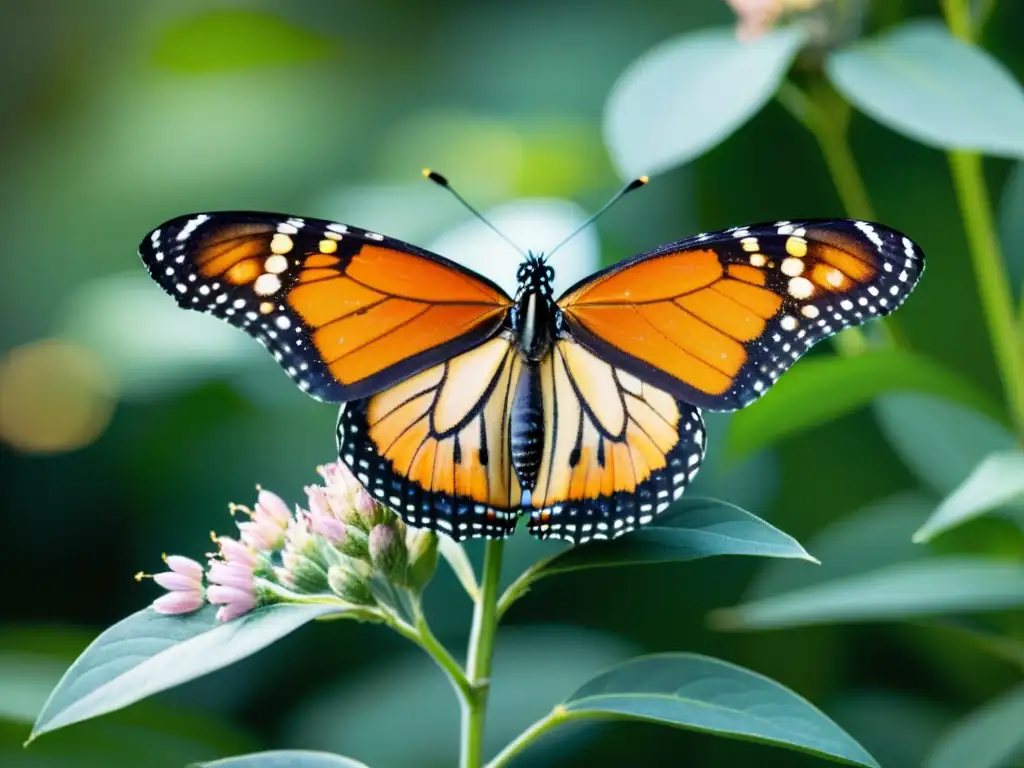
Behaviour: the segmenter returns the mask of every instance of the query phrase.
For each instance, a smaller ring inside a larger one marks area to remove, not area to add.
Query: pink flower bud
[[[311,515],[311,531],[322,536],[331,544],[337,546],[343,543],[346,538],[346,529],[343,523],[332,516],[320,514]]]
[[[253,574],[252,570],[238,563],[219,561],[213,561],[210,566],[208,573],[208,580],[213,584],[233,587],[245,590],[253,590]]]
[[[175,615],[191,613],[199,609],[203,604],[203,597],[201,589],[194,591],[172,591],[156,599],[152,604],[153,609],[158,613],[166,615]]]
[[[393,583],[402,585],[406,583],[406,570],[408,562],[408,552],[404,540],[396,532],[392,526],[379,524],[372,529],[369,535],[369,550],[373,566]]]
[[[265,516],[283,530],[287,525],[291,517],[290,509],[281,497],[274,493],[266,490],[260,490],[254,514],[255,517]]]
[[[222,555],[227,562],[237,562],[254,569],[258,561],[256,554],[251,548],[227,536],[218,536],[217,541]]]
[[[256,599],[253,591],[240,589],[231,586],[213,585],[207,591],[207,600],[212,604],[217,604],[225,606],[217,612],[217,619],[221,621],[228,621],[244,614],[256,608]]]
[[[275,551],[283,545],[284,535],[284,529],[264,516],[255,516],[251,521],[239,523],[240,538],[243,542],[256,551],[269,552]]]
[[[202,588],[201,581],[173,572],[161,572],[153,575],[154,581],[163,588],[172,591],[196,591],[201,592]]]
[[[178,555],[171,555],[166,558],[166,563],[171,570],[188,578],[198,582],[202,580],[203,574],[203,567],[197,562],[190,558]]]

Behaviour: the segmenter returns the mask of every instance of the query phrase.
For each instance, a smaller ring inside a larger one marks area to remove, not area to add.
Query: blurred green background
[[[544,249],[621,184],[602,139],[602,110],[617,78],[642,52],[672,35],[735,21],[724,1],[530,0],[512,3],[329,0],[204,3],[46,0],[0,7],[0,80],[5,108],[0,127],[2,270],[0,313],[0,557],[5,589],[0,621],[0,765],[9,766],[168,765],[276,746],[337,750],[375,766],[451,766],[457,744],[458,707],[441,673],[399,637],[359,624],[311,626],[245,662],[128,710],[51,735],[21,751],[35,712],[68,664],[101,629],[147,604],[159,591],[131,574],[159,569],[161,551],[199,556],[210,548],[208,530],[230,533],[227,502],[252,503],[256,482],[298,502],[317,464],[334,459],[335,408],[304,397],[253,341],[213,319],[179,311],[147,278],[135,252],[142,235],[166,219],[186,212],[246,208],[328,218],[382,231],[441,251],[501,280],[515,267],[512,254],[418,172],[425,165],[444,172],[464,195],[504,224],[524,248]],[[886,767],[917,766],[947,725],[1007,689],[1020,672],[959,636],[909,622],[819,626],[745,634],[710,630],[708,611],[740,602],[762,562],[722,559],[680,565],[588,571],[544,582],[512,611],[499,637],[489,742],[495,749],[596,671],[636,653],[687,649],[727,659],[771,676],[810,699],[858,738]],[[626,200],[555,261],[562,285],[598,266],[692,233],[761,220],[844,215],[814,140],[776,102],[719,146]],[[913,350],[948,367],[997,402],[1001,397],[945,157],[854,114],[850,138],[881,220],[915,237],[930,260],[920,287],[895,320]],[[729,416],[709,415],[709,459],[695,491],[737,503],[798,537],[814,555],[814,535],[857,509],[920,487],[867,406],[734,461],[725,454]],[[636,723],[558,731],[522,760],[528,765],[813,765],[819,761],[783,751]],[[1002,2],[986,29],[984,45],[1020,79],[1024,76],[1024,3]],[[440,573],[427,596],[436,630],[453,649],[462,647],[470,613],[449,573]],[[958,552],[1024,553],[1021,529],[981,520],[943,542]],[[872,2],[867,30],[939,12],[930,0]],[[899,503],[880,538],[901,547],[932,508],[928,499]],[[994,202],[1024,186],[1020,165],[993,159],[985,165]],[[549,547],[518,534],[506,555],[508,578]]]

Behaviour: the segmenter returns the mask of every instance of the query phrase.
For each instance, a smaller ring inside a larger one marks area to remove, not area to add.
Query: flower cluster
[[[785,15],[810,11],[822,4],[823,0],[725,0],[738,17],[736,32],[738,39],[745,42],[751,41],[765,34]]]
[[[437,536],[432,531],[409,529],[389,508],[373,500],[344,464],[337,462],[318,469],[324,484],[306,486],[306,508],[297,507],[293,513],[281,496],[260,487],[254,508],[231,504],[232,513],[241,514],[237,538],[211,534],[218,550],[209,554],[207,566],[181,555],[163,556],[168,569],[151,577],[168,592],[154,601],[153,609],[164,614],[192,613],[207,603],[219,606],[217,620],[230,621],[262,605],[303,599],[310,595],[332,595],[350,605],[373,606],[379,604],[371,585],[375,578],[382,578],[394,586],[418,593],[432,577],[437,564]]]

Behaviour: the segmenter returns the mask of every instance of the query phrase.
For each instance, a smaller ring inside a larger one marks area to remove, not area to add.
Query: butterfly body
[[[514,299],[488,279],[430,252],[379,234],[328,221],[252,212],[220,212],[179,217],[148,233],[139,250],[150,275],[183,307],[213,314],[248,332],[267,348],[300,389],[323,401],[342,403],[337,425],[338,454],[373,495],[396,510],[411,525],[439,530],[456,538],[509,536],[523,515],[532,534],[577,542],[614,538],[652,521],[680,497],[699,470],[706,447],[701,409],[732,410],[754,403],[813,345],[845,328],[891,313],[911,293],[924,267],[923,254],[909,238],[881,224],[841,219],[770,222],[697,235],[627,259],[575,284],[556,299],[552,290],[553,270],[542,256],[529,254],[520,267]]]

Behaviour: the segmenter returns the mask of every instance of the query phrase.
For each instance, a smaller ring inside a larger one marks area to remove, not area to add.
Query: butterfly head
[[[552,289],[551,285],[554,275],[554,269],[547,265],[543,254],[528,252],[526,259],[519,267],[517,273],[518,290],[517,295],[517,300],[521,300],[527,292],[537,293],[548,299],[552,296]]]

